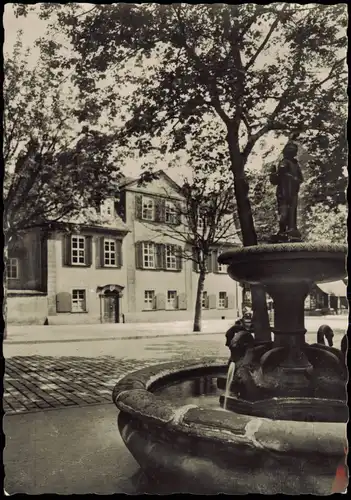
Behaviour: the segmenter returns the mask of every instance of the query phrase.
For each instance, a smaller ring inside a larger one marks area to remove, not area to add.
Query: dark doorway
[[[102,297],[103,304],[102,305],[103,323],[120,323],[120,297],[118,292],[106,292]]]

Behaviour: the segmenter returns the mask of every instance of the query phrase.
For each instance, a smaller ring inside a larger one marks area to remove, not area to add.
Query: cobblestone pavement
[[[137,369],[152,365],[156,361],[116,360],[115,358],[106,356],[97,358],[65,357],[58,358],[52,357],[32,356],[28,357],[14,357],[6,360],[4,388],[4,409],[7,414],[22,413],[76,406],[82,406],[112,402],[111,397],[113,388],[118,380],[128,373]]]
[[[119,341],[109,345],[110,355],[94,355],[91,350],[88,356],[50,356],[36,355],[7,357],[5,363],[4,394],[4,409],[7,414],[23,413],[68,407],[112,403],[112,391],[118,380],[128,373],[154,364],[186,358],[191,359],[200,359],[205,356],[217,357],[228,354],[222,339],[219,343],[218,335],[213,338],[199,342],[196,338],[184,340],[176,339],[157,339],[145,341],[143,348],[134,342],[134,357],[129,348],[130,341]],[[69,348],[66,343],[62,345],[66,347],[66,353]]]

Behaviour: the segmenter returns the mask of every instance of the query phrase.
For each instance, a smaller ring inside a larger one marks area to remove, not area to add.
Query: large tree
[[[4,103],[3,126],[3,155],[5,171],[4,180],[4,233],[7,244],[14,237],[18,237],[25,231],[57,221],[67,221],[81,215],[83,211],[95,206],[106,197],[115,195],[117,187],[118,167],[112,156],[114,143],[111,137],[102,131],[78,123],[74,116],[76,110],[74,96],[67,93],[59,80],[53,77],[50,67],[46,65],[47,58],[40,57],[36,64],[32,65],[29,57],[30,51],[24,49],[20,35],[11,54],[5,54],[4,63],[4,82],[3,93]]]
[[[345,59],[347,16],[345,5],[297,4],[243,4],[239,5],[211,4],[192,5],[188,4],[121,4],[97,5],[89,9],[72,4],[67,8],[59,4],[42,4],[42,15],[48,17],[55,11],[55,27],[67,34],[75,52],[64,64],[75,69],[74,78],[84,102],[89,102],[89,107],[82,111],[82,117],[105,108],[113,115],[123,108],[126,121],[118,136],[127,142],[134,137],[141,154],[158,151],[186,149],[192,137],[205,134],[210,122],[214,147],[225,147],[224,159],[233,175],[237,210],[244,245],[257,245],[257,237],[248,193],[249,189],[245,169],[260,140],[268,134],[288,134],[296,130],[318,135],[328,102],[345,101],[346,78]],[[261,338],[268,338],[269,330],[263,291],[253,287],[253,309],[261,313],[259,317]],[[112,84],[105,81],[101,92],[101,83],[108,75]],[[19,5],[19,13],[25,12],[26,6]]]

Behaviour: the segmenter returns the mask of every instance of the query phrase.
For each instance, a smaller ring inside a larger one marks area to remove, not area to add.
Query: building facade
[[[185,256],[191,254],[191,249],[181,236],[183,229],[183,222],[178,209],[183,200],[179,187],[163,172],[159,172],[159,178],[145,185],[139,185],[138,180],[126,180],[122,185],[118,202],[107,200],[100,209],[103,221],[98,224],[81,224],[63,229],[58,227],[30,232],[17,243],[9,246],[7,267],[8,323],[60,324],[146,322],[188,320],[193,319],[199,274],[196,265]],[[225,248],[236,246],[239,242],[233,240],[213,249],[208,261],[206,277],[202,299],[203,318],[236,318],[241,311],[241,288],[229,278],[225,269],[217,263],[218,254]]]

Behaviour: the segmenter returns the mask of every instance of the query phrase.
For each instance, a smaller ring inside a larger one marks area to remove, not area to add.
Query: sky
[[[6,4],[4,10],[3,21],[5,34],[4,47],[4,52],[10,51],[15,43],[18,30],[23,30],[23,39],[24,45],[32,48],[31,59],[34,66],[38,53],[34,45],[35,40],[44,34],[47,26],[47,21],[40,20],[35,12],[30,12],[27,17],[16,18],[13,12],[12,4]],[[164,169],[176,182],[180,182],[183,177],[189,175],[189,169],[185,166],[186,158],[183,156],[183,164],[178,168],[165,169],[167,158],[165,158],[165,164],[159,163],[155,165],[155,169]],[[139,175],[141,171],[141,161],[134,160],[130,160],[127,165],[123,168],[123,173],[128,176],[135,177]],[[266,161],[270,161],[278,157],[286,140],[283,138],[280,140],[274,140],[275,149],[272,155]],[[249,167],[255,169],[262,169],[262,161],[259,154],[258,156],[252,156],[250,160]],[[267,141],[272,145],[272,141],[267,137]],[[91,4],[84,4],[90,8]]]

